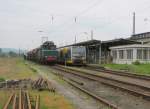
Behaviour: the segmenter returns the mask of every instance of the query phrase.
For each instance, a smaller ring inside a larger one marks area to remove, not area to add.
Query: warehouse
[[[72,46],[85,46],[86,48],[86,62],[89,64],[94,64],[109,63],[113,60],[111,60],[110,50],[109,48],[113,46],[125,45],[134,44],[140,44],[140,42],[133,41],[126,39],[125,39],[119,38],[121,39],[117,39],[105,41],[95,40],[91,40],[83,42],[79,42],[79,43],[72,44]]]
[[[136,61],[138,61],[142,63],[149,63],[150,61],[150,45],[134,44],[130,45],[126,45],[120,46],[110,47],[112,59],[113,59],[113,63],[120,64],[130,64]]]

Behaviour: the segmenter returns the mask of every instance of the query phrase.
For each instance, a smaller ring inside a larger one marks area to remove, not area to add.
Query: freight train
[[[57,49],[58,51],[58,61],[57,59],[58,63],[70,65],[86,65],[86,48],[83,46],[70,46],[66,47],[61,47]]]
[[[58,51],[56,49],[56,45],[51,41],[47,41],[45,42],[38,48],[36,48],[26,53],[28,54],[24,55],[25,59],[41,63],[42,64],[55,64],[57,61],[58,55]]]
[[[61,47],[56,49],[56,45],[51,41],[46,41],[46,42],[41,45],[41,46],[30,51],[25,54],[24,57],[25,59],[37,62],[43,64],[53,64],[58,63],[58,64],[75,65],[86,65],[86,50],[85,46],[69,46]]]

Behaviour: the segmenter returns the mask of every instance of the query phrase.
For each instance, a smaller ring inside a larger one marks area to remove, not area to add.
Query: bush
[[[0,82],[6,81],[5,80],[5,79],[0,77]]]
[[[136,61],[131,64],[137,65],[140,65],[141,64],[137,59]]]

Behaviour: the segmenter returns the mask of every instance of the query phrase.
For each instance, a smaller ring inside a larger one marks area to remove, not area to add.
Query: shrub
[[[137,59],[136,61],[131,64],[137,65],[140,65],[140,63]]]
[[[0,77],[0,82],[6,81],[5,80],[5,79]]]

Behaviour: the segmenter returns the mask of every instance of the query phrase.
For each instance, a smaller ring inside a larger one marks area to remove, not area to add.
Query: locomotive
[[[85,46],[70,46],[66,47],[61,47],[57,49],[58,51],[58,63],[62,64],[71,65],[86,65],[86,50]]]
[[[56,49],[56,44],[55,46],[54,42],[50,41],[48,41],[44,42],[39,48],[36,48],[28,52],[27,51],[26,59],[37,62],[43,64],[55,64],[57,62],[58,52]]]

